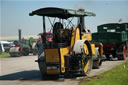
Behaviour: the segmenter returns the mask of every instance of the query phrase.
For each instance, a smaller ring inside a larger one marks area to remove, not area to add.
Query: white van
[[[9,52],[10,47],[12,46],[12,42],[4,41],[0,41],[0,53],[5,52]]]

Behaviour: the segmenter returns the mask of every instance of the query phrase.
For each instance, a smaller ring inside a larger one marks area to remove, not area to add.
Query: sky
[[[22,30],[22,34],[23,36],[30,35],[36,35],[42,32],[43,28],[42,21],[42,17],[38,16],[29,16],[29,13],[37,9],[47,7],[58,7],[62,8],[75,9],[84,8],[85,10],[86,11],[95,13],[97,15],[94,17],[86,17],[85,20],[85,24],[87,28],[91,30],[91,32],[96,32],[97,30],[97,26],[102,24],[109,23],[118,23],[119,19],[123,19],[121,23],[126,22],[128,22],[128,10],[127,12],[128,4],[128,0],[0,0],[0,35],[1,37],[14,36],[18,36],[18,29],[20,29]],[[50,28],[47,26],[49,31]]]

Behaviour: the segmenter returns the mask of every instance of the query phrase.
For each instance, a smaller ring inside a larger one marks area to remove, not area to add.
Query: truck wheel
[[[18,57],[22,56],[22,53],[20,52],[18,53],[17,54]]]
[[[93,68],[95,69],[99,69],[100,65],[100,59],[96,60],[94,60],[93,63]]]
[[[110,60],[110,55],[109,54],[105,54],[107,60]]]
[[[44,62],[38,62],[38,64],[41,76],[41,79],[44,80],[46,79],[46,72],[45,74],[46,67],[46,63]]]
[[[37,53],[34,49],[33,51],[33,55],[37,55]]]
[[[116,53],[115,50],[112,54],[113,58],[116,58]]]
[[[41,76],[41,79],[44,80],[46,79],[46,69],[47,71],[46,67],[46,63],[44,53],[42,52],[38,57],[38,61],[39,59],[38,64]]]
[[[29,49],[28,48],[24,48],[22,52],[23,56],[28,56],[29,54]]]
[[[127,56],[127,51],[125,46],[123,46],[123,50],[122,53],[123,51],[122,56],[122,60],[126,60]]]
[[[103,61],[101,59],[99,65],[101,66]]]
[[[120,54],[118,54],[118,60],[126,60],[127,56],[127,51],[125,45],[123,45],[120,49],[119,47],[120,51],[119,49]]]
[[[126,57],[128,57],[128,47],[126,47]]]

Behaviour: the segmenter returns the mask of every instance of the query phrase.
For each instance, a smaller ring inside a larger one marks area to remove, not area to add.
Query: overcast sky
[[[122,19],[122,23],[124,22],[128,22],[128,10],[127,12],[128,6],[128,0],[1,0],[0,5],[1,6],[0,9],[0,34],[2,37],[5,36],[17,36],[18,32],[18,29],[22,29],[22,34],[23,36],[28,35],[36,35],[41,32],[42,32],[42,18],[39,16],[29,16],[29,13],[33,11],[34,10],[45,7],[58,7],[72,9],[84,8],[87,11],[95,13],[97,15],[94,17],[86,17],[85,20],[86,27],[92,31],[90,32],[96,32],[97,30],[97,25],[108,23],[116,23],[120,20],[118,19]]]

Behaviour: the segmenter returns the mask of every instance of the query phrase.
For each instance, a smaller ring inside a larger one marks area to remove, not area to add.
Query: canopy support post
[[[40,37],[42,37],[42,41],[44,42],[41,43],[46,43],[46,31],[45,20],[45,16],[43,16],[43,35]]]

